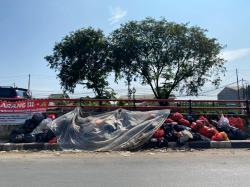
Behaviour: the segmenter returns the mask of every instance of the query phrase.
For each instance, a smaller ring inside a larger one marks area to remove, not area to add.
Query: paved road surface
[[[239,150],[233,149],[231,150],[211,150],[187,152],[178,152],[174,151],[162,152],[154,152],[132,153],[127,152],[109,153],[67,153],[53,152],[45,153],[41,152],[35,153],[8,153],[4,152],[0,153],[0,186],[9,186],[42,187],[46,186],[50,187],[59,186],[57,187],[72,186],[91,186],[117,186],[121,187],[130,186],[167,186],[171,187],[180,186],[201,187],[212,186],[227,187],[231,186],[246,187],[250,186],[250,150]]]

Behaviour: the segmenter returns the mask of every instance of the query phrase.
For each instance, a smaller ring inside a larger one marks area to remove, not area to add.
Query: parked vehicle
[[[29,91],[28,90],[28,89],[13,87],[0,86],[0,98],[15,98],[19,99],[26,98],[26,99],[31,98],[31,95]]]

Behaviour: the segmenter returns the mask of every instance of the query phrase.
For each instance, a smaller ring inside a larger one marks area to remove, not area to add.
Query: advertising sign
[[[22,100],[18,101],[0,101],[0,125],[7,124],[23,124],[26,119],[31,118],[32,114],[38,112],[46,112],[46,110],[48,106],[48,102],[45,100],[46,101],[36,100]]]

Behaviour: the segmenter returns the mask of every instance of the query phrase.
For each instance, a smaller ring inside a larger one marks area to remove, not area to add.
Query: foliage
[[[170,94],[174,91],[184,92],[188,95],[197,95],[202,86],[208,81],[217,86],[220,82],[220,75],[225,72],[224,63],[224,59],[220,58],[219,53],[223,47],[219,44],[215,38],[209,38],[205,35],[206,30],[196,27],[189,27],[188,24],[178,24],[162,19],[158,21],[152,18],[146,18],[145,20],[139,21],[130,21],[114,31],[109,37],[111,48],[112,65],[116,74],[116,79],[126,78],[127,81],[131,81],[134,78],[139,78],[143,84],[150,86],[156,98],[169,98]]]
[[[107,78],[111,70],[107,53],[108,53],[108,43],[101,30],[95,30],[92,28],[85,29],[81,29],[71,33],[63,38],[61,42],[57,43],[54,47],[52,55],[44,57],[48,62],[50,68],[58,72],[57,76],[60,80],[61,85],[64,90],[73,93],[77,83],[88,89],[92,89],[98,98],[102,98],[104,94],[107,94],[107,90],[108,84]]]
[[[101,30],[96,30],[92,28],[81,29],[71,33],[63,38],[62,41],[56,44],[53,50],[53,54],[45,57],[48,63],[50,68],[58,72],[57,76],[60,80],[62,88],[66,91],[73,92],[77,84],[81,84],[85,88],[94,90],[95,98],[111,98],[115,96],[114,91],[109,89],[108,76],[114,70],[116,79],[117,80],[125,78],[128,84],[133,80],[140,80],[142,84],[150,86],[154,94],[156,99],[169,98],[174,91],[178,91],[187,95],[197,95],[206,82],[210,82],[216,86],[220,84],[220,76],[225,72],[224,61],[219,55],[223,47],[215,38],[210,38],[206,36],[206,30],[196,26],[190,26],[187,24],[179,24],[162,19],[158,20],[151,18],[147,18],[141,21],[131,21],[122,25],[117,29],[111,33],[107,39]]]
[[[47,97],[50,99],[69,99],[70,97],[65,93],[61,93],[63,94],[51,94]],[[69,102],[65,101],[53,101],[52,103],[57,106],[60,105],[64,105],[71,104]]]

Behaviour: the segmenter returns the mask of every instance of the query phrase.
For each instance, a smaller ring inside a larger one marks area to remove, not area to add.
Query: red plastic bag
[[[189,121],[183,118],[179,120],[179,124],[189,127],[191,126]]]
[[[244,127],[244,120],[242,118],[238,117],[230,117],[229,119],[229,123],[230,125],[240,129],[242,130]]]
[[[154,138],[159,139],[164,137],[165,133],[163,129],[157,129],[153,136]]]
[[[48,141],[48,143],[53,144],[53,143],[57,143],[57,137],[55,137],[51,139]]]
[[[171,119],[177,122],[183,118],[183,115],[177,112],[173,114],[171,118],[173,118]]]

